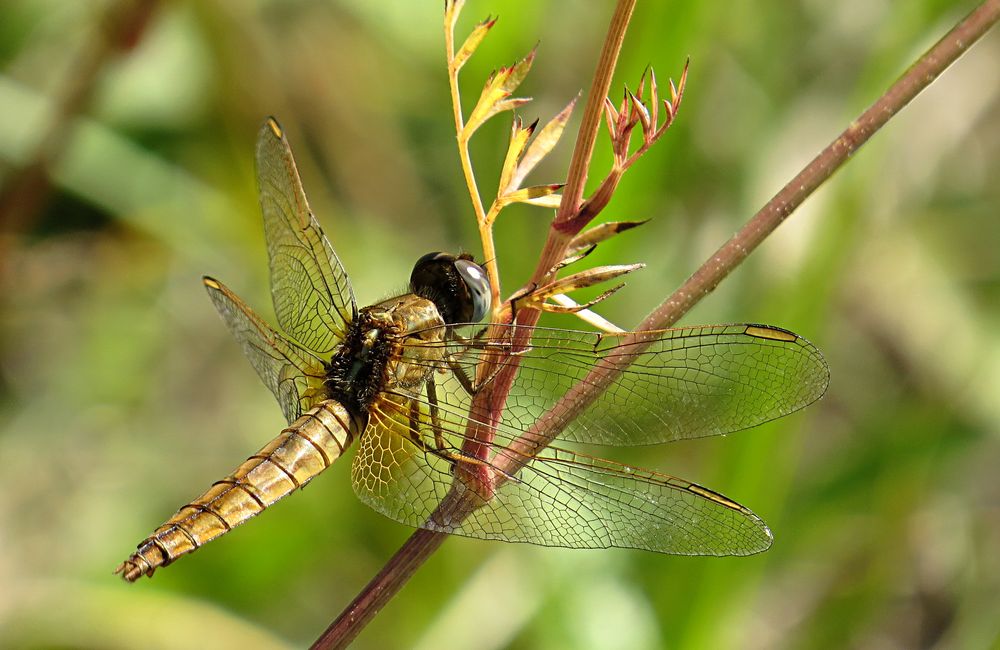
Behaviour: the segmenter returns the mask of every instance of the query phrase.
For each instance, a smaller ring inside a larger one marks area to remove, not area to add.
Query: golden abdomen
[[[339,402],[328,400],[322,402],[299,418],[228,476],[217,482],[201,496],[181,509],[138,546],[136,551],[116,569],[126,581],[133,582],[143,575],[151,576],[157,567],[164,566],[245,522],[294,490],[301,487],[332,464],[358,435],[357,425],[346,409]]]

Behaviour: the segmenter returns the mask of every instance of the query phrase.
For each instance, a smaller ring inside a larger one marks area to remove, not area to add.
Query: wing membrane
[[[272,297],[279,326],[301,345],[319,354],[329,353],[344,335],[346,324],[353,319],[356,312],[356,304],[348,277],[333,249],[310,210],[288,142],[276,120],[269,118],[260,130],[256,152],[257,175],[270,265]]]
[[[265,323],[237,296],[219,281],[205,276],[203,281],[212,301],[261,379],[277,398],[287,422],[291,423],[313,405],[315,393],[321,385],[323,377],[322,364],[320,360],[299,349]]]
[[[640,351],[641,342],[627,334],[620,335],[540,328],[532,329],[530,348],[516,354],[519,365],[501,420],[511,429],[527,429],[577,383],[599,385],[600,379],[592,370],[614,365],[632,358],[632,362],[589,403],[573,402],[558,438],[575,442],[619,446],[645,445],[731,433],[787,415],[817,400],[826,391],[830,372],[818,348],[799,336],[778,328],[748,324],[691,327],[638,333],[649,345]],[[472,348],[449,342],[451,364],[473,378],[476,366],[484,356],[510,349],[511,327],[504,335],[494,340],[479,339]],[[443,400],[458,413],[467,412],[471,398],[458,382],[452,381],[439,388]]]
[[[441,449],[434,444],[428,405],[397,397],[381,402],[360,444],[352,469],[353,486],[360,499],[381,513],[404,524],[476,538],[578,548],[624,547],[687,555],[747,555],[767,550],[773,537],[765,524],[748,509],[717,493],[684,480],[551,447],[535,457],[511,480],[496,473],[493,467],[511,453],[505,446],[517,432],[499,428],[488,462],[472,465],[500,476],[502,483],[489,500],[473,495],[478,507],[464,518],[452,518],[442,512],[440,504],[456,494],[452,464],[470,462],[459,454],[465,422],[449,410],[441,413],[438,422],[445,444]],[[411,440],[414,428],[424,431],[421,445]],[[412,404],[420,404],[416,416]]]

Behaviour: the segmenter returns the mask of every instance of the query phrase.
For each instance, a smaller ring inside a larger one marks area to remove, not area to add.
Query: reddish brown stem
[[[986,0],[921,57],[895,84],[765,205],[739,232],[696,271],[684,284],[643,320],[638,329],[654,329],[672,325],[716,286],[814,191],[838,169],[850,156],[895,114],[938,76],[1000,19],[1000,0]],[[374,615],[403,585],[427,557],[442,544],[445,535],[418,529],[386,566],[318,640],[313,648],[343,647],[353,639]],[[547,270],[560,260],[568,239],[554,227],[537,268]],[[586,172],[579,169],[571,173],[565,196],[572,197],[570,205],[578,208]],[[518,445],[538,450],[558,431],[557,424],[517,441]],[[583,160],[589,161],[593,143],[582,134],[573,157],[574,165]],[[600,368],[601,382],[606,384],[613,379],[615,368]],[[574,399],[586,400],[589,396],[574,393]],[[576,412],[584,407],[574,402]],[[581,384],[589,384],[593,379],[587,378]],[[602,64],[608,53],[602,52]]]
[[[364,627],[402,587],[422,564],[446,539],[447,534],[418,529],[340,615],[310,647],[314,650],[345,648]]]
[[[604,100],[607,96],[625,34],[635,6],[635,0],[619,0],[609,24],[608,30],[587,98],[560,206],[552,223],[547,241],[530,282],[534,286],[542,285],[552,273],[552,269],[563,259],[572,238],[586,225],[578,219],[589,167],[603,115]],[[480,458],[486,443],[492,442],[493,426],[499,421],[506,398],[518,369],[516,357],[511,363],[506,363],[485,388],[477,394],[473,402],[472,411],[483,415],[470,419],[470,429],[464,450]],[[522,327],[515,331],[512,350],[520,350],[527,346],[527,328],[536,324],[541,312],[532,308],[517,312],[516,323]],[[484,364],[480,377],[489,374],[495,368]],[[499,335],[500,331],[491,331],[490,335]]]
[[[312,647],[316,650],[344,647],[354,639],[385,603],[395,595],[424,560],[439,547],[447,535],[419,529],[412,535],[379,573],[327,629]],[[635,0],[620,0],[609,24],[608,32],[597,66],[574,149],[562,204],[575,206],[573,210],[566,212],[570,217],[574,216],[581,201],[594,146],[600,126],[604,99],[607,95],[624,36],[635,5]],[[562,232],[553,226],[546,247],[556,246],[548,256],[554,260],[546,266],[541,261],[535,275],[541,279],[556,262],[561,260],[574,233]],[[492,391],[483,390],[476,399],[484,402],[478,407],[495,411],[496,400],[491,397]],[[509,390],[509,382],[498,376],[489,386],[506,385],[503,395]],[[531,315],[537,320],[537,311],[524,309],[520,314]],[[560,208],[556,218],[563,214],[564,208]]]
[[[755,214],[745,225],[635,328],[636,333],[672,326],[710,292],[778,227],[801,203],[846,162],[851,155],[949,66],[1000,19],[1000,0],[987,0],[936,43],[875,102]],[[575,414],[585,410],[654,339],[640,333],[627,336],[622,342],[632,353],[617,356],[614,362],[595,367],[534,423],[532,427],[510,445],[514,453],[506,454],[497,463],[497,470],[512,476],[539,451],[549,445]]]
[[[571,222],[578,216],[578,208],[582,199],[592,156],[603,114],[604,106],[626,31],[635,7],[635,0],[620,0],[611,19],[591,89],[588,96],[569,169],[561,203],[553,223],[554,228],[564,232],[572,229]],[[538,280],[552,268],[556,262],[561,261],[561,257],[546,265],[544,259],[540,260],[534,279]],[[583,227],[576,227],[577,232]]]
[[[932,82],[1000,19],[1000,0],[986,0],[960,22],[912,65],[883,95],[854,121],[766,204],[746,224],[675,291],[641,322],[637,329],[653,329],[667,327],[675,323],[716,286],[759,245],[810,195],[838,169],[876,132]]]

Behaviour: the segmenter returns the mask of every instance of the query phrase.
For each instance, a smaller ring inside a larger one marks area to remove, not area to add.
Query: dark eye
[[[472,322],[479,322],[486,316],[490,309],[491,305],[490,287],[487,275],[484,269],[472,261],[464,259],[460,259],[455,262],[456,269],[468,288],[473,308]]]
[[[489,313],[491,307],[490,290],[487,276],[484,270],[465,255],[458,256],[446,253],[436,252],[422,256],[417,262],[411,275],[411,291],[434,302],[442,317],[446,323],[479,322]]]

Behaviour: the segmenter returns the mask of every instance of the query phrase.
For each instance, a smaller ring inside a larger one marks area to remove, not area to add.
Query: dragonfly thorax
[[[361,416],[367,413],[371,404],[380,392],[392,389],[408,391],[422,386],[428,375],[443,356],[445,350],[440,344],[445,334],[445,324],[434,303],[427,299],[413,294],[405,294],[362,309],[355,320],[349,324],[343,342],[325,366],[326,376],[324,382],[328,397],[338,400],[354,413]]]
[[[418,260],[411,275],[410,285],[411,293],[389,299],[360,311],[355,319],[348,324],[343,342],[325,366],[326,374],[324,383],[329,397],[338,400],[360,417],[366,413],[377,395],[388,388],[409,392],[422,387],[432,369],[444,358],[445,324],[476,322],[484,318],[490,307],[490,293],[486,273],[467,255],[455,255],[437,252],[425,255]]]

